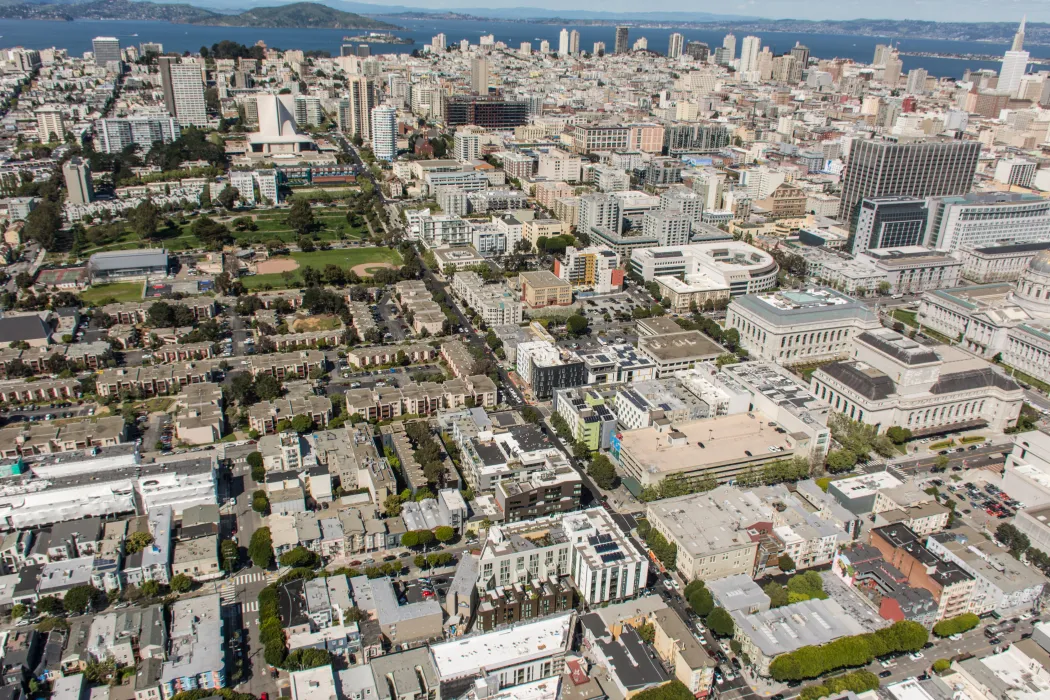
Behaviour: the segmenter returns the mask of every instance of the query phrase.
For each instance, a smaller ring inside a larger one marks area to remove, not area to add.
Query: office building
[[[1042,242],[1050,238],[1050,200],[1031,194],[995,192],[984,192],[957,196],[934,198],[928,201],[927,238],[931,247],[948,252],[969,248],[995,245],[1008,241],[1017,244]]]
[[[925,200],[909,197],[880,197],[878,198],[866,198],[861,201],[852,252],[855,256],[869,249],[890,248],[922,245],[925,241],[926,228],[928,215]]]
[[[92,45],[95,63],[96,65],[104,67],[110,62],[117,62],[121,61],[121,53],[119,41],[116,37],[101,37],[95,37],[92,41]]]
[[[208,124],[207,110],[200,64],[194,63],[180,63],[177,57],[164,56],[157,58],[166,108],[170,116],[176,118],[180,125],[189,125],[204,127]]]
[[[735,328],[739,331],[741,345],[747,349],[752,357],[771,360],[787,365],[843,358],[852,353],[852,338],[864,331],[878,329],[881,325],[876,315],[866,306],[847,296],[826,288],[815,288],[766,294],[751,294],[734,298],[727,310],[726,328]]]
[[[1025,270],[1034,256],[1042,251],[1050,249],[1050,241],[1043,242],[995,245],[984,247],[962,248],[960,252],[962,261],[962,277],[978,284],[985,284],[999,282],[1015,282]]]
[[[994,176],[995,180],[1006,185],[1027,188],[1032,187],[1038,165],[1033,161],[1022,158],[1009,157],[1001,159],[996,165]]]
[[[631,251],[629,269],[643,278],[644,282],[659,281],[663,278],[677,278],[686,283],[710,283],[714,289],[728,289],[731,296],[760,293],[775,287],[779,266],[768,253],[741,241],[720,241],[685,245],[651,246]]]
[[[617,26],[615,33],[615,38],[614,53],[619,55],[629,52],[629,28],[625,26]]]
[[[951,141],[899,142],[879,140],[854,140],[842,177],[842,190],[839,219],[855,228],[859,212],[859,204],[864,198],[895,196],[922,197],[941,197],[967,194],[970,190],[981,148],[977,141]]]
[[[677,59],[682,55],[684,38],[682,34],[676,32],[671,34],[669,40],[669,44],[667,53],[667,57],[671,59]]]
[[[483,95],[455,95],[447,97],[444,102],[446,123],[450,128],[465,125],[473,125],[494,130],[506,130],[529,123],[529,102],[522,100],[515,100]]]
[[[67,201],[76,204],[90,204],[94,199],[94,193],[90,168],[87,162],[75,156],[63,164],[62,168],[64,180],[67,191]]]
[[[1025,20],[1023,19],[1015,36],[1010,50],[1004,53],[1000,71],[997,89],[1013,98],[1017,96],[1018,89],[1026,72],[1029,58],[1029,52],[1022,50],[1025,36]]]
[[[745,75],[745,79],[750,79],[746,74],[757,72],[759,67],[758,62],[759,55],[761,48],[761,41],[759,37],[749,35],[742,39],[739,72]]]
[[[579,357],[567,352],[545,340],[538,340],[519,344],[517,348],[516,370],[535,398],[542,399],[550,398],[556,389],[583,385],[586,379],[585,365]]]
[[[389,105],[382,105],[373,109],[371,115],[371,139],[374,153],[376,158],[390,162],[395,159],[397,152],[397,134],[396,109]]]

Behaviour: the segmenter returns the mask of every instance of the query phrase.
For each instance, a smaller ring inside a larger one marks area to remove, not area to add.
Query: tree
[[[270,530],[268,527],[263,527],[256,530],[253,534],[249,543],[248,552],[249,557],[255,566],[265,569],[270,567],[273,563],[274,555]]]
[[[615,487],[617,480],[617,474],[614,466],[609,458],[602,454],[598,454],[591,462],[587,469],[588,474],[599,488],[609,490]]]
[[[903,444],[911,438],[912,432],[906,428],[898,426],[893,426],[886,430],[886,436],[890,438],[894,444],[899,445]]]
[[[636,631],[641,639],[647,643],[652,644],[655,638],[655,628],[653,624],[650,623],[646,623],[636,628]]]
[[[259,399],[265,401],[272,401],[280,396],[282,388],[279,380],[268,374],[263,374],[254,381],[255,392]]]
[[[285,660],[283,666],[287,671],[298,671],[321,667],[331,663],[331,655],[327,650],[310,648],[296,649],[288,655]]]
[[[232,210],[235,206],[240,194],[237,188],[227,184],[219,193],[215,199],[215,201],[227,210]]]
[[[670,683],[646,690],[633,696],[632,700],[693,700],[694,696],[685,684],[678,680],[673,680]]]
[[[261,490],[258,490],[253,493],[252,502],[252,510],[263,515],[268,514],[270,504],[265,491]]]
[[[207,216],[203,216],[196,220],[191,227],[191,232],[207,247],[211,249],[219,249],[224,245],[234,240],[229,229],[224,225],[214,220]]]
[[[709,630],[718,637],[725,638],[732,637],[734,633],[734,623],[732,617],[724,608],[717,607],[712,609],[706,618],[706,624]]]
[[[848,449],[831,450],[826,457],[826,467],[828,471],[833,474],[840,473],[851,470],[856,464],[858,456]]]
[[[22,234],[24,238],[35,241],[46,250],[50,251],[54,250],[57,235],[63,225],[62,213],[57,203],[48,199],[44,199],[29,214],[26,219]]]
[[[257,483],[261,483],[265,478],[265,469],[261,453],[256,451],[251,453],[247,456],[246,460],[251,470],[251,479]]]
[[[161,594],[162,588],[160,583],[152,579],[150,579],[143,582],[140,587],[141,594],[147,598],[156,598]]]
[[[403,501],[398,494],[391,494],[384,499],[383,507],[384,513],[389,517],[395,517],[401,514],[400,513]]]
[[[434,534],[429,530],[420,530],[416,531],[418,539],[418,546],[425,546],[430,544],[434,542],[435,538]]]
[[[64,610],[63,601],[53,596],[44,596],[36,601],[35,606],[37,612],[47,615],[56,615],[61,614]]]
[[[447,526],[439,526],[433,530],[433,535],[438,542],[443,544],[452,540],[456,534],[454,528]]]
[[[303,568],[315,569],[320,563],[320,559],[317,554],[301,546],[297,546],[281,555],[279,560],[282,567]]]
[[[184,574],[179,573],[173,576],[169,583],[171,590],[177,593],[186,593],[191,589],[194,582],[192,578]]]
[[[125,554],[134,554],[141,551],[147,546],[151,544],[154,540],[153,536],[147,531],[140,531],[131,534],[125,541]]]
[[[770,599],[770,604],[771,608],[781,607],[788,604],[788,593],[785,587],[782,586],[774,581],[772,581],[763,587],[763,591]]]
[[[541,418],[541,414],[537,409],[530,405],[526,405],[522,410],[522,417],[526,422],[535,424],[540,422]]]
[[[309,200],[301,198],[296,198],[292,202],[289,212],[285,219],[285,223],[289,225],[300,237],[308,234],[316,227],[316,223]]]
[[[220,547],[221,556],[224,570],[228,573],[235,571],[239,560],[239,548],[237,542],[231,539],[222,540]]]
[[[63,605],[67,611],[76,614],[83,614],[94,609],[99,609],[105,605],[106,597],[104,592],[90,585],[79,585],[72,588],[67,591],[63,599]]]
[[[587,317],[577,314],[569,317],[566,323],[566,329],[569,334],[574,336],[578,336],[586,334],[589,331]]]
[[[779,557],[778,564],[779,570],[786,572],[795,570],[796,566],[792,558],[788,554],[784,554]]]
[[[140,239],[149,240],[155,236],[160,222],[160,214],[158,209],[151,199],[148,198],[127,213],[128,221],[133,231]]]
[[[418,531],[408,531],[403,534],[401,538],[401,545],[408,548],[412,548],[419,545],[419,540]]]
[[[980,619],[976,614],[970,613],[965,613],[954,617],[942,620],[933,626],[933,634],[942,638],[966,632],[975,628],[980,624]]]
[[[702,587],[687,595],[687,600],[694,613],[701,617],[705,617],[710,614],[714,607],[713,596],[706,587]]]
[[[291,426],[294,431],[302,435],[313,431],[315,426],[313,418],[309,415],[305,414],[294,416],[291,421]]]

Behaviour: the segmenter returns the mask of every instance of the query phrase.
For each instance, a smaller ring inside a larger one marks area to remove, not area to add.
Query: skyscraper
[[[396,110],[393,106],[381,105],[372,110],[371,114],[372,148],[377,159],[388,161],[393,161],[396,155],[396,141],[397,137],[396,116]]]
[[[745,36],[742,42],[740,60],[740,72],[745,73],[758,70],[758,60],[761,47],[761,41],[759,37],[755,36]]]
[[[65,137],[66,133],[62,113],[59,109],[55,107],[48,106],[36,110],[35,114],[37,122],[37,127],[38,137],[41,142],[46,143],[53,141],[62,141]]]
[[[487,95],[489,90],[489,72],[490,68],[488,59],[478,57],[471,58],[471,89],[473,93],[481,95]]]
[[[724,36],[722,47],[725,49],[725,60],[728,62],[734,60],[736,53],[736,38],[734,34],[730,33]]]
[[[628,52],[629,48],[629,29],[625,26],[619,26],[616,28],[615,39],[615,45],[614,49],[616,54],[623,54]]]
[[[672,59],[678,58],[682,55],[684,40],[683,34],[677,33],[671,33],[669,40],[669,44],[667,56]]]
[[[604,42],[594,42],[592,52],[594,56],[601,56],[605,54],[606,50],[606,46]]]
[[[1029,52],[1023,50],[1025,31],[1026,18],[1023,18],[1013,41],[1012,47],[1010,51],[1005,52],[1001,67],[998,85],[999,91],[1007,93],[1012,97],[1016,95],[1026,71],[1029,58]]]
[[[907,77],[906,93],[916,95],[924,95],[926,82],[929,73],[924,69],[919,68],[910,70]]]
[[[796,83],[802,80],[802,73],[808,66],[808,62],[810,54],[810,49],[799,42],[796,42],[796,45],[792,48],[790,54],[794,57],[796,61],[790,81]]]
[[[573,30],[570,32],[569,47],[569,52],[573,55],[578,55],[580,52],[580,34],[578,30]]]
[[[447,42],[445,33],[439,33],[432,38],[431,45],[433,52],[445,52]]]
[[[562,28],[559,34],[558,56],[567,56],[569,53],[569,33],[566,28]]]
[[[94,195],[90,169],[87,163],[79,157],[73,157],[63,165],[63,175],[68,194],[67,201],[74,204],[87,204],[93,201]]]
[[[181,125],[207,126],[207,111],[200,65],[193,63],[178,63],[178,57],[160,57],[158,61],[166,109],[170,115],[176,118]]]
[[[872,64],[875,65],[885,65],[885,61],[892,47],[888,45],[878,44],[876,46]]]
[[[892,141],[854,140],[842,177],[842,189],[839,219],[855,229],[860,201],[866,198],[898,196],[917,197],[934,197],[966,194],[972,187],[974,174],[980,153],[980,143],[973,141],[957,141],[900,143]]]
[[[887,56],[884,63],[883,84],[890,88],[896,88],[899,82],[902,70],[903,63],[899,56],[899,54],[896,50],[892,50]]]
[[[95,64],[100,66],[104,66],[110,61],[121,61],[121,56],[120,47],[118,39],[114,37],[95,37],[92,42]]]
[[[352,136],[360,136],[362,140],[371,140],[371,113],[377,104],[375,82],[363,76],[348,76],[347,123],[343,129]]]

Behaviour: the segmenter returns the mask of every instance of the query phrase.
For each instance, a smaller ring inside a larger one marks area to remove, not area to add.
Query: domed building
[[[995,360],[1043,381],[1050,382],[1050,250],[1043,250],[1034,255],[1016,283],[998,283],[966,286],[928,292],[921,299],[917,320],[921,325],[958,342],[959,346],[990,360]]]

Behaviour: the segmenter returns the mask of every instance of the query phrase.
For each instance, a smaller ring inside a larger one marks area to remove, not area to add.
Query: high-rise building
[[[921,95],[925,94],[925,87],[928,76],[928,72],[924,69],[920,68],[916,68],[908,72],[907,80],[906,93],[914,95]]]
[[[885,65],[885,61],[892,49],[891,45],[876,44],[872,65],[876,66],[881,65]]]
[[[528,101],[520,100],[512,100],[494,97],[463,95],[449,96],[445,101],[445,120],[449,127],[471,124],[490,129],[505,129],[528,124],[530,106]]]
[[[796,44],[791,50],[790,54],[796,61],[790,81],[796,83],[801,81],[803,71],[807,68],[810,55],[810,49],[804,45],[797,41]]]
[[[1023,18],[1015,37],[1010,51],[1005,52],[1001,67],[998,85],[998,90],[1014,97],[1017,93],[1026,71],[1029,58],[1029,52],[1023,50],[1025,31],[1026,18]]]
[[[142,42],[139,46],[139,54],[144,57],[148,54],[151,53],[159,55],[163,53],[163,44],[158,42]]]
[[[615,34],[615,54],[623,54],[628,52],[629,48],[629,28],[625,26],[617,26]]]
[[[344,57],[355,56],[355,48],[353,44],[342,44],[340,50],[340,56]]]
[[[364,140],[371,140],[371,125],[370,116],[377,103],[375,82],[363,76],[349,76],[347,82],[348,93],[347,102],[347,124],[340,125],[345,133],[349,133],[351,137],[359,136]]]
[[[920,245],[924,243],[928,213],[925,200],[912,197],[878,197],[861,200],[857,226],[854,237],[852,252],[855,256],[867,250],[873,249]]]
[[[319,126],[323,120],[323,112],[320,98],[315,96],[297,95],[294,102],[295,118],[297,125],[302,126]]]
[[[667,57],[673,59],[679,58],[682,54],[683,50],[684,38],[682,34],[678,33],[672,33],[670,36]]]
[[[37,131],[39,140],[43,143],[48,143],[53,140],[60,141],[64,140],[65,136],[65,129],[61,110],[54,107],[44,107],[39,109],[35,113],[37,124]]]
[[[569,45],[569,52],[573,55],[579,55],[580,51],[580,34],[578,30],[573,30],[570,32]]]
[[[90,168],[87,163],[79,157],[73,156],[63,166],[64,181],[67,189],[67,201],[74,204],[87,204],[93,201],[94,195]]]
[[[887,56],[884,63],[883,84],[890,88],[896,88],[899,82],[903,66],[903,63],[897,51],[893,49]]]
[[[994,245],[1003,241],[1018,243],[1045,242],[1050,228],[1050,201],[1036,195],[1024,193],[984,192],[962,196],[931,199],[928,203],[929,212],[928,235],[929,244],[939,250],[952,251]]]
[[[702,42],[690,41],[685,46],[684,53],[699,62],[706,62],[710,54],[710,49],[708,45]]]
[[[635,41],[632,48],[633,51],[644,51],[648,50],[648,45],[646,37],[641,37]]]
[[[471,90],[474,94],[483,95],[487,95],[489,91],[489,76],[490,66],[489,62],[486,58],[478,57],[471,58]]]
[[[532,52],[532,46],[530,42],[521,42],[519,49],[519,53],[524,56],[530,56]]]
[[[755,36],[745,36],[742,42],[740,60],[740,72],[745,73],[754,71],[758,71],[758,62],[761,45],[761,41],[759,37]]]
[[[604,42],[594,42],[593,47],[592,55],[597,56],[603,56],[606,52],[606,46]]]
[[[193,63],[179,63],[178,57],[159,57],[158,62],[166,108],[169,114],[177,119],[181,125],[208,126],[207,111],[200,65]]]
[[[734,60],[736,53],[736,38],[734,34],[730,33],[723,38],[722,48],[724,48],[727,62]]]
[[[372,110],[371,116],[372,146],[376,158],[387,161],[393,161],[396,156],[397,131],[396,118],[396,109],[388,105],[380,105]]]
[[[109,61],[121,61],[121,54],[119,40],[114,37],[97,37],[92,40],[95,64],[99,66],[105,66]]]
[[[138,117],[97,119],[94,124],[94,146],[97,151],[105,153],[119,153],[132,144],[137,145],[144,154],[157,142],[170,143],[179,137],[180,129],[178,121],[171,117],[153,116],[141,116]]]
[[[356,53],[357,57],[364,58],[368,58],[370,55],[370,46],[367,44],[361,44],[357,46]]]
[[[447,43],[446,36],[444,33],[439,33],[433,37],[431,43],[432,51],[437,52],[445,52]]]
[[[569,33],[566,28],[562,28],[559,34],[558,56],[567,56],[569,53]]]
[[[544,55],[550,54],[550,41],[544,40],[540,42],[539,52]]]
[[[850,227],[855,228],[860,203],[864,198],[898,196],[921,197],[934,197],[966,194],[971,189],[980,151],[980,143],[973,141],[937,141],[902,143],[878,140],[854,140],[842,177],[842,190],[839,219],[850,222]]]

